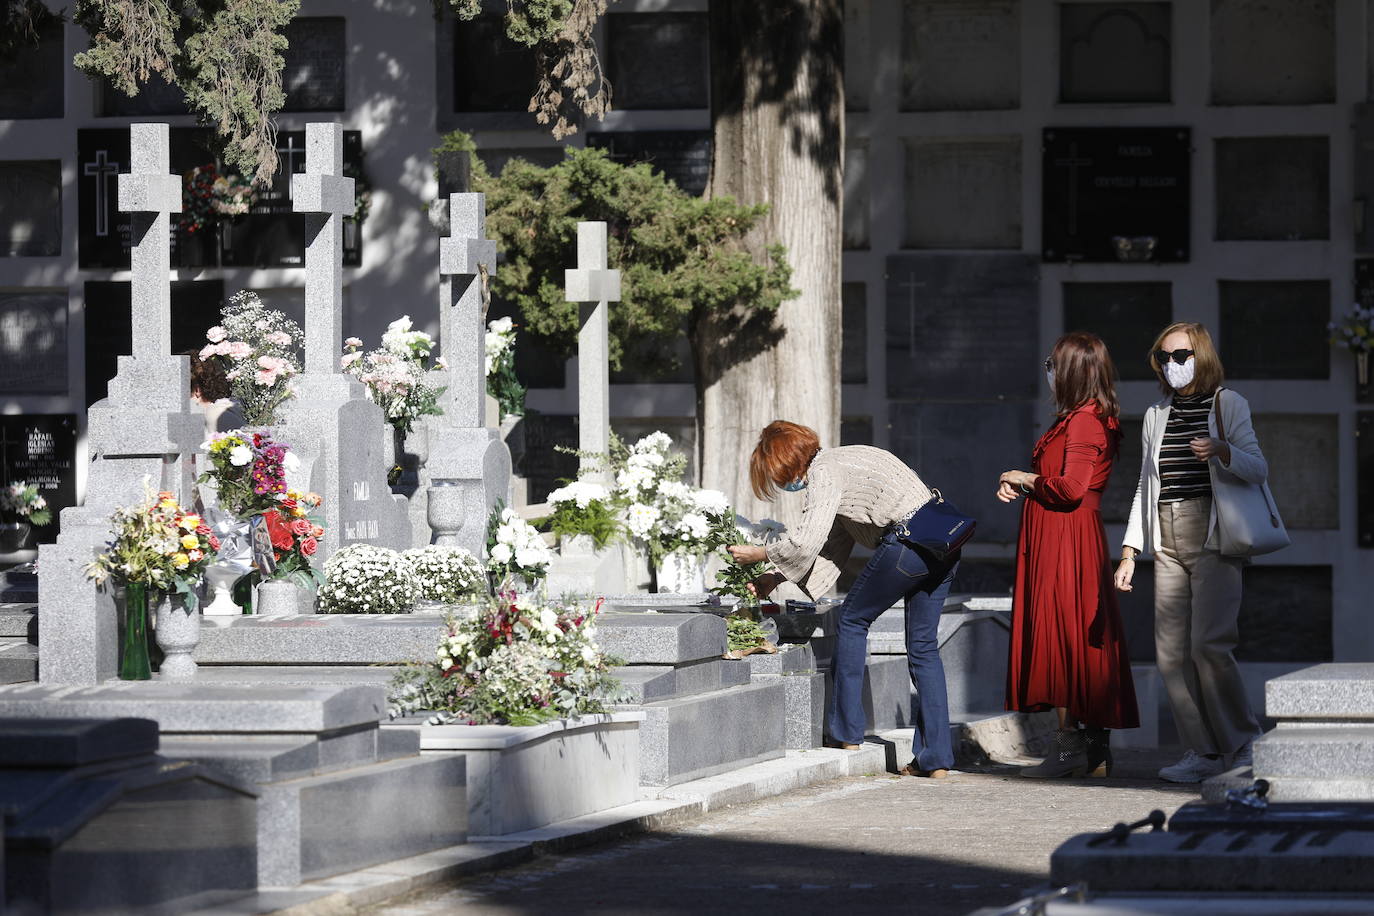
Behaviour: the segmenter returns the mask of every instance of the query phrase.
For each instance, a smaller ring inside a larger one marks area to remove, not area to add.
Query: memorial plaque
[[[708,14],[704,12],[613,13],[605,17],[607,40],[606,73],[615,89],[615,107],[622,110],[651,109],[660,110],[705,109],[709,104],[709,67]]]
[[[535,50],[513,42],[506,37],[504,16],[482,16],[468,21],[455,21],[452,57],[454,89],[453,106],[454,112],[527,112],[535,86],[537,68]]]
[[[109,381],[116,373],[119,355],[129,355],[132,351],[131,283],[116,281],[87,281],[84,286],[86,401],[87,407],[106,396]],[[202,281],[172,281],[171,286],[171,353],[176,354],[204,347],[206,329],[219,323],[225,296],[223,279]]]
[[[1333,597],[1331,566],[1297,566],[1251,565],[1243,571],[1243,589],[1239,623],[1239,642],[1234,654],[1240,662],[1328,662],[1333,660],[1332,627]]]
[[[1064,332],[1089,331],[1101,337],[1106,344],[1122,381],[1152,381],[1156,378],[1148,362],[1150,348],[1158,334],[1172,322],[1171,284],[1167,282],[1143,282],[1139,283],[1063,283]]]
[[[1253,417],[1255,432],[1269,468],[1268,481],[1285,527],[1290,530],[1334,530],[1340,528],[1339,417],[1335,414],[1287,414],[1255,413]]]
[[[528,488],[528,501],[532,504],[544,502],[550,492],[560,486],[560,481],[577,478],[578,460],[576,455],[557,451],[556,446],[576,449],[578,441],[577,416],[548,414],[529,410],[522,419],[525,449],[515,472],[526,480]]]
[[[0,394],[66,393],[68,389],[68,372],[67,297],[65,292],[0,292]]]
[[[867,351],[868,323],[867,284],[860,282],[844,282],[842,286],[842,332],[841,375],[843,384],[865,384],[869,381]]]
[[[1352,140],[1352,160],[1353,182],[1350,192],[1353,205],[1353,215],[1354,243],[1356,252],[1362,254],[1374,254],[1374,104],[1362,103],[1354,106]]]
[[[1014,136],[977,137],[906,140],[905,202],[906,248],[1020,249],[1022,242],[1021,138]]]
[[[61,160],[0,160],[0,257],[56,257],[62,254]]]
[[[997,400],[1007,398],[1036,399],[1042,374],[1039,320],[1039,281],[1035,259],[1026,255],[956,255],[894,254],[886,262],[887,292],[887,397],[927,400]]]
[[[1330,238],[1330,187],[1329,142],[1327,136],[1290,137],[1224,138],[1215,140],[1216,232],[1217,240],[1324,240]]]
[[[1171,4],[1166,2],[1093,3],[1059,3],[1060,57],[1060,101],[1064,103],[1141,103],[1170,101],[1171,43]]]
[[[168,82],[160,75],[152,74],[135,96],[127,96],[107,80],[99,80],[96,90],[98,117],[160,117],[191,114],[182,89]]]
[[[1329,281],[1224,281],[1219,281],[1219,350],[1228,379],[1327,379],[1330,375],[1331,346],[1327,341],[1326,326],[1331,316],[1331,293]]]
[[[64,80],[68,67],[68,61],[64,48],[63,23],[54,20],[40,30],[38,45],[22,44],[10,60],[0,60],[0,120],[50,118],[62,118],[64,114]]]
[[[131,215],[118,210],[115,175],[129,172],[129,129],[125,128],[77,129],[78,255],[80,268],[128,269],[130,265],[130,237]],[[210,133],[202,128],[174,128],[170,130],[171,171],[184,174],[200,166],[214,162]],[[177,220],[173,217],[169,243],[173,246],[173,265],[180,263]]]
[[[1103,494],[1100,513],[1104,523],[1127,523],[1139,479],[1143,455],[1143,445],[1141,440],[1143,421],[1140,417],[1120,417],[1122,436],[1109,480]],[[1114,546],[1110,555],[1118,556]]]
[[[1218,105],[1297,105],[1335,102],[1335,23],[1334,0],[1211,0],[1211,21],[1210,26],[1212,103]]]
[[[226,267],[298,267],[304,264],[305,214],[293,212],[291,197],[291,175],[305,172],[305,131],[282,131],[277,134],[279,169],[268,188],[259,191],[249,213],[221,223],[221,264]],[[344,156],[343,173],[357,180],[364,177],[361,131],[344,130]],[[344,219],[343,266],[355,267],[361,265],[361,231],[356,221],[350,217]],[[366,189],[365,183],[355,184],[355,191],[360,194]]]
[[[289,22],[284,31],[289,46],[284,53],[282,82],[286,97],[283,111],[345,111],[346,63],[346,29],[344,17],[300,17]]]
[[[870,241],[869,229],[870,211],[869,170],[869,146],[867,140],[855,140],[847,144],[844,173],[843,232],[843,247],[847,250],[868,249]]]
[[[1374,548],[1374,411],[1363,410],[1356,413],[1357,545],[1365,549]]]
[[[587,147],[606,149],[613,160],[622,164],[647,162],[689,194],[699,196],[704,192],[708,181],[712,154],[712,136],[710,131],[630,131],[624,132],[588,132]],[[559,150],[559,156],[551,164],[561,161],[563,155]]]
[[[33,527],[32,540],[38,543],[54,543],[59,532],[61,510],[76,505],[76,477],[75,460],[77,440],[77,418],[71,414],[12,414],[0,416],[0,476],[1,486],[20,480],[37,486],[54,514],[50,525]]]
[[[869,416],[858,416],[841,418],[840,439],[840,445],[874,445],[874,431],[873,418]]]
[[[1021,50],[1021,3],[1011,0],[904,0],[902,31],[902,111],[940,111],[1017,109],[1020,104]]]
[[[1042,152],[1042,248],[1044,260],[1051,262],[1077,261],[1100,262],[1134,261],[1181,262],[1189,259],[1190,170],[1191,160],[1190,131],[1186,128],[1051,128],[1044,130]]]
[[[846,111],[866,112],[869,108],[873,81],[871,0],[844,0],[844,66]]]
[[[1019,530],[1020,506],[1001,503],[995,495],[1000,474],[1009,469],[1029,469],[1035,439],[1034,414],[1045,409],[1029,402],[979,403],[917,403],[892,401],[889,408],[891,450],[908,465],[929,485],[939,488],[954,504],[977,519],[976,543],[1014,543]]]

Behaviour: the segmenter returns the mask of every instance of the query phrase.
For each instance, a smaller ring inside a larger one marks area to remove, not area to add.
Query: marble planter
[[[253,615],[267,617],[291,616],[314,611],[303,611],[304,597],[302,589],[292,582],[285,580],[270,580],[261,583],[256,587],[253,608]]]
[[[422,755],[462,753],[467,761],[468,836],[496,836],[534,829],[556,822],[638,801],[640,774],[639,730],[645,712],[617,712],[604,715],[586,716],[525,727],[482,725],[421,725],[413,720],[383,728],[419,728]]]
[[[192,653],[200,641],[201,615],[199,610],[190,610],[181,596],[162,596],[155,613],[155,641],[165,654],[159,669],[161,677],[168,680],[180,680],[194,678],[198,664],[192,659]]]
[[[681,594],[706,592],[706,574],[707,556],[673,552],[663,555],[656,569],[656,579],[657,591]]]

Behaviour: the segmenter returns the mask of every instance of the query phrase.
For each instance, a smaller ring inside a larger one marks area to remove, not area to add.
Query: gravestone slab
[[[916,138],[905,140],[905,248],[1020,249],[1022,241],[1021,139],[1015,135],[932,139]]]
[[[1095,333],[1104,340],[1122,381],[1148,381],[1156,379],[1148,361],[1148,351],[1159,332],[1171,323],[1173,314],[1171,284],[1167,282],[1144,282],[1140,283],[1063,283],[1064,333],[1081,330]]]
[[[1021,254],[977,255],[893,254],[886,259],[887,293],[887,396],[928,400],[965,400],[1037,397],[1042,355],[1039,346],[1039,281],[1035,257]]]
[[[0,257],[52,257],[61,255],[62,241],[61,198],[61,160],[0,160]]]
[[[345,17],[297,17],[287,24],[283,32],[289,44],[283,55],[282,85],[286,95],[283,111],[341,111],[345,109],[346,63],[347,48]]]
[[[615,106],[622,110],[653,109],[659,110],[704,109],[709,103],[708,13],[703,12],[612,13],[604,18],[607,36],[606,72],[616,91]]]
[[[0,416],[0,487],[14,481],[26,481],[37,486],[53,512],[53,520],[49,525],[33,528],[32,541],[39,543],[52,543],[60,531],[60,512],[77,504],[75,459],[77,442],[77,417],[71,414],[22,414]]]
[[[868,362],[867,353],[868,321],[867,284],[862,282],[843,282],[842,287],[842,333],[841,378],[843,384],[865,384],[868,380]]]
[[[1130,103],[1169,102],[1171,95],[1171,4],[1164,2],[1092,3],[1059,4],[1060,103]]]
[[[0,61],[0,120],[16,119],[61,118],[64,114],[64,78],[67,71],[63,24],[59,21],[49,24],[41,30],[37,46],[26,44],[20,46],[9,60]]]
[[[1255,432],[1268,464],[1270,486],[1285,527],[1289,529],[1336,529],[1340,528],[1339,471],[1340,435],[1338,414],[1286,414],[1256,413],[1253,417]]]
[[[468,21],[454,20],[452,50],[453,112],[527,112],[536,73],[535,50],[515,43],[506,38],[504,16],[483,15]]]
[[[1221,138],[1215,139],[1216,235],[1217,240],[1322,240],[1330,238],[1330,192],[1329,139],[1324,136],[1290,136],[1282,137]]]
[[[0,294],[0,394],[49,393],[65,393],[68,389],[67,334],[67,296],[59,292],[17,292]]]
[[[699,196],[704,192],[709,176],[712,152],[712,134],[708,131],[640,131],[588,132],[587,143],[589,147],[606,149],[612,160],[622,164],[648,162],[690,195]],[[562,158],[561,154],[549,164],[554,164]]]
[[[1354,106],[1352,139],[1353,183],[1351,193],[1355,201],[1374,201],[1374,103],[1361,103]],[[1374,253],[1374,215],[1368,203],[1357,204],[1354,222],[1354,238],[1356,253],[1363,254]],[[1369,304],[1374,301],[1374,289],[1368,281],[1368,273],[1361,271],[1362,260],[1356,260],[1357,295],[1363,293],[1360,301]],[[1374,67],[1371,71],[1371,86],[1374,87]]]
[[[135,96],[127,96],[107,80],[103,80],[98,84],[97,114],[103,117],[162,117],[191,114],[183,91],[157,74],[152,74]]]
[[[1357,497],[1357,542],[1360,548],[1374,548],[1374,411],[1363,410],[1356,413],[1357,444],[1356,467]]]
[[[1257,281],[1222,280],[1218,282],[1220,355],[1228,377],[1234,379],[1325,379],[1330,377],[1331,348],[1326,339],[1326,325],[1331,315],[1331,289],[1329,280]]]
[[[939,488],[954,504],[977,519],[976,541],[983,543],[1008,543],[1016,540],[1020,519],[1019,505],[1008,506],[995,499],[996,482],[1003,471],[1014,468],[1028,469],[1035,439],[1034,420],[1036,406],[1028,402],[944,404],[893,402],[889,409],[891,451],[915,470],[928,485]]]
[[[1010,0],[903,0],[901,110],[914,111],[1015,109],[1020,106],[1021,30],[1020,4]]]
[[[1043,133],[1042,158],[1042,254],[1046,261],[1114,262],[1134,259],[1168,262],[1188,261],[1190,249],[1189,231],[1191,142],[1188,128],[1046,128]],[[1118,239],[1154,239],[1124,257]]]
[[[846,145],[844,176],[843,228],[843,248],[848,249],[865,249],[869,247],[870,196],[869,183],[869,145],[867,140],[852,140]]]
[[[1332,566],[1283,566],[1266,564],[1247,566],[1243,574],[1243,591],[1239,623],[1240,641],[1234,653],[1241,662],[1330,662],[1333,657],[1332,630]]]
[[[1213,105],[1297,105],[1335,102],[1335,0],[1211,0],[1211,89]]]

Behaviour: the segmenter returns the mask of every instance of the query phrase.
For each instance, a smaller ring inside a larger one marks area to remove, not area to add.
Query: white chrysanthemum
[[[704,515],[697,513],[687,513],[678,521],[677,528],[680,533],[696,540],[705,540],[711,527],[709,521]]]
[[[686,502],[692,498],[692,487],[680,481],[664,481],[658,488],[659,495],[665,499],[673,501]]]
[[[625,515],[625,525],[636,538],[647,539],[662,515],[657,507],[642,503],[634,503],[627,508]]]
[[[709,514],[720,514],[726,512],[729,508],[729,501],[725,494],[717,490],[709,489],[699,489],[692,496],[693,505],[701,512]]]
[[[230,451],[229,456],[230,463],[234,466],[239,467],[245,466],[253,460],[253,455],[251,450],[245,445],[234,446]]]
[[[556,506],[562,504],[573,503],[580,509],[587,509],[592,502],[604,502],[608,500],[609,494],[605,487],[594,482],[578,480],[551,492],[548,497],[548,502]]]

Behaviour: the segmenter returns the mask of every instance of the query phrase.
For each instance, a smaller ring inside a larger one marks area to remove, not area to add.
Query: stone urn
[[[165,654],[159,670],[163,679],[180,680],[194,677],[198,666],[191,655],[200,641],[201,615],[198,609],[190,609],[183,595],[162,595],[155,612],[155,641]]]
[[[257,585],[253,605],[254,614],[258,616],[270,617],[293,616],[299,614],[300,595],[301,589],[293,582],[283,579],[265,581]]]
[[[656,579],[657,591],[678,594],[700,593],[706,591],[706,556],[679,552],[672,552],[664,555],[659,561],[656,568]]]
[[[203,609],[203,614],[207,617],[234,617],[241,616],[243,611],[233,599],[233,588],[240,575],[235,569],[220,563],[209,565],[206,571],[207,590],[214,597]]]

